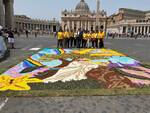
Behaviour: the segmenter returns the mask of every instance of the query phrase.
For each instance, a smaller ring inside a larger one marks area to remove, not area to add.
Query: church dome
[[[88,4],[83,0],[81,0],[77,5],[75,9],[76,11],[81,12],[89,12],[90,9],[89,8]]]

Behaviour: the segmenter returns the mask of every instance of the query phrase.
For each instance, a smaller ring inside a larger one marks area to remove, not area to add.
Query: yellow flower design
[[[44,81],[41,80],[36,78],[32,78],[31,75],[25,75],[20,77],[14,78],[10,76],[5,75],[1,75],[3,76],[0,76],[0,91],[2,91],[11,90],[17,91],[21,90],[19,91],[24,90],[30,90],[31,89],[29,85],[27,84],[30,83],[40,83]]]
[[[79,50],[76,50],[72,52],[76,54],[82,54],[80,55],[86,54],[93,50],[94,49],[83,49]]]
[[[94,54],[89,55],[92,57],[105,57],[118,56],[126,56],[118,52],[112,50],[102,49],[100,50],[102,51]]]

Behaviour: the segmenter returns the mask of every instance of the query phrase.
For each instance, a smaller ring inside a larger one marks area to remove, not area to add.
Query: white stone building
[[[91,11],[87,3],[83,0],[81,0],[76,6],[74,10],[69,11],[67,10],[62,11],[61,18],[61,25],[63,30],[73,30],[75,31],[79,29],[80,28],[85,30],[89,30],[90,31],[98,29],[102,24],[105,28],[106,22],[106,12],[104,10],[100,10],[100,2],[101,1],[97,0],[97,6],[96,11]]]
[[[114,14],[112,15],[108,18],[107,31],[112,33],[125,34],[133,32],[134,34],[138,34],[145,35],[150,33],[150,11],[143,11],[131,9],[123,8],[121,8],[117,14]]]

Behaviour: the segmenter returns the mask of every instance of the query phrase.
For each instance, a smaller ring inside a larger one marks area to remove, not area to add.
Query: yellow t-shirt
[[[92,39],[96,39],[97,37],[97,33],[92,33]]]
[[[89,32],[87,35],[88,39],[92,38],[91,37],[91,34]]]
[[[69,37],[69,32],[64,32],[64,38],[69,38],[70,36]]]
[[[74,33],[72,32],[69,33],[70,37],[74,37]]]
[[[63,39],[63,32],[58,32],[57,36],[59,40],[60,39]]]
[[[95,40],[97,38],[98,34],[96,32],[94,35]]]
[[[85,32],[83,35],[84,40],[85,39],[87,38],[87,34]]]
[[[99,40],[100,39],[104,39],[105,35],[105,32],[99,32],[98,35]]]

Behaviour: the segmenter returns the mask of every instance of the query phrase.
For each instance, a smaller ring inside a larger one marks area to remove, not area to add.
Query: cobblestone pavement
[[[5,106],[1,109],[0,113],[150,113],[150,96],[114,96],[108,97],[103,96],[99,97],[67,97],[39,98],[9,98],[9,99]]]

